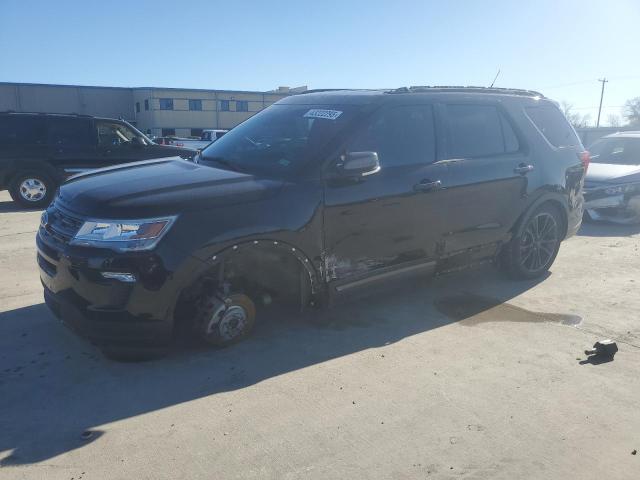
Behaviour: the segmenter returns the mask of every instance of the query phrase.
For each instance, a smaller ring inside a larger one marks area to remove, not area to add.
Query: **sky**
[[[625,100],[640,96],[640,0],[483,0],[415,0],[269,1],[229,0],[224,1],[108,0],[0,0],[0,81],[137,87],[146,86],[249,90],[270,90],[278,87],[306,85],[310,88],[386,88],[413,85],[490,85],[499,69],[495,86],[538,90],[550,98],[571,103],[577,113],[589,115],[595,125],[601,85],[597,79],[607,77],[601,124],[607,124],[609,115],[620,115]]]

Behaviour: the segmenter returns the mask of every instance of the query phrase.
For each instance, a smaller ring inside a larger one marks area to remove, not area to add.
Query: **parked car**
[[[202,141],[212,142],[217,140],[226,134],[229,131],[225,129],[204,129],[201,138]]]
[[[154,139],[154,142],[159,144],[186,147],[199,150],[204,148],[210,144],[211,142],[216,140],[225,134],[228,130],[204,130],[200,138],[194,137],[190,138],[186,137],[175,137],[171,136],[167,137],[158,137]]]
[[[261,303],[291,302],[298,307],[327,306],[388,279],[445,272],[484,261],[496,261],[515,278],[540,278],[552,265],[562,240],[577,232],[583,215],[582,184],[589,157],[558,107],[539,93],[507,89],[414,87],[388,91],[322,91],[287,97],[245,121],[201,152],[198,163],[157,160],[83,174],[64,184],[52,205],[44,212],[37,237],[38,259],[45,298],[51,310],[113,355],[126,346],[168,343],[175,326],[187,321],[205,342],[223,347],[249,335]]]
[[[0,189],[8,189],[13,200],[25,207],[42,208],[49,204],[58,185],[69,176],[95,168],[154,158],[173,157],[191,158],[196,154],[195,150],[157,145],[127,122],[120,120],[79,115],[0,112]]]
[[[610,134],[596,141],[588,148],[591,154],[592,162],[585,180],[585,215],[588,219],[601,220],[625,224],[636,223],[640,222],[640,132],[628,132]]]

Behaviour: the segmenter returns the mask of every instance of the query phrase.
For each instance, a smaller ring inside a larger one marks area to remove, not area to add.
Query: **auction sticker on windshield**
[[[304,115],[305,118],[318,118],[323,119],[336,120],[342,113],[342,111],[321,109],[312,109],[307,112]]]

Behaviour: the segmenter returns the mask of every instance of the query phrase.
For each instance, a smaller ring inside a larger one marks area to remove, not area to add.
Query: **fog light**
[[[122,272],[100,272],[103,278],[115,280],[126,283],[132,283],[136,282],[136,278],[134,274],[130,273]]]

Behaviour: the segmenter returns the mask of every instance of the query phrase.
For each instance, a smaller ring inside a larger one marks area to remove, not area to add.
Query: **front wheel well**
[[[176,324],[187,322],[194,317],[199,299],[206,293],[217,292],[221,299],[231,294],[242,293],[248,295],[258,307],[274,303],[290,305],[301,309],[313,302],[315,277],[307,259],[297,252],[295,248],[273,242],[253,242],[249,245],[234,246],[215,256],[212,265],[179,293],[174,312],[174,320]]]

